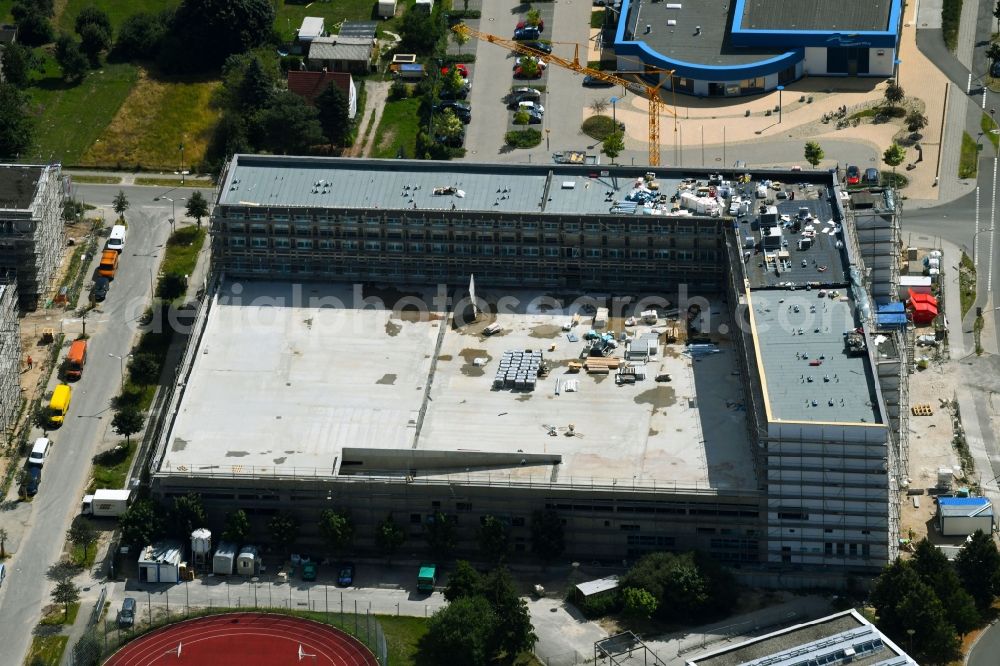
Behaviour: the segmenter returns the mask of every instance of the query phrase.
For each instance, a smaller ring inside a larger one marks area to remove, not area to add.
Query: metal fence
[[[228,605],[201,607],[153,605],[149,600],[144,610],[140,602],[133,627],[126,629],[120,628],[112,610],[101,620],[106,595],[102,592],[101,597],[93,612],[92,623],[83,636],[73,647],[69,661],[72,666],[97,666],[128,642],[157,629],[187,619],[234,612],[260,612],[286,615],[313,620],[335,627],[361,641],[375,656],[380,666],[390,666],[386,636],[378,619],[368,610],[345,609],[342,601],[338,609],[332,600],[319,599],[310,604],[311,610],[291,610],[285,605],[267,605],[263,599],[253,605],[239,603],[235,606]]]

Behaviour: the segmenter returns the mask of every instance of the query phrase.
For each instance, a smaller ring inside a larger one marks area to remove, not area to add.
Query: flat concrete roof
[[[736,644],[723,647],[687,661],[688,666],[795,666],[806,663],[841,663],[847,656],[845,650],[852,649],[855,655],[850,663],[862,666],[915,666],[915,662],[878,630],[854,611],[850,610],[810,622],[794,626]]]
[[[736,357],[724,340],[721,353],[693,360],[673,344],[646,366],[647,379],[617,387],[614,375],[569,374],[569,362],[578,359],[584,342],[570,342],[561,325],[571,318],[568,308],[544,309],[526,303],[537,294],[513,294],[524,304],[456,330],[442,314],[357,307],[348,285],[261,283],[226,284],[209,317],[161,463],[162,471],[315,475],[379,473],[379,465],[402,462],[421,476],[471,472],[568,484],[616,480],[669,489],[756,489]],[[551,369],[532,392],[493,389],[494,374],[505,350],[542,350]],[[370,290],[362,296],[380,296],[389,307],[403,296],[431,301],[431,294]],[[495,321],[503,330],[490,338],[483,335],[483,328]],[[591,325],[586,317],[572,332],[581,338]],[[566,380],[578,380],[578,391],[566,392]],[[478,296],[494,303],[498,295],[479,290]],[[671,382],[655,382],[659,374],[670,374]],[[612,320],[609,329],[621,331],[621,320]],[[352,307],[332,307],[336,298]],[[329,308],[308,300],[324,298]],[[629,329],[641,334],[651,327]]]
[[[746,29],[780,31],[818,31],[823,32],[856,31],[882,31],[888,29],[893,0],[842,0],[835,2],[820,0],[745,0],[743,15],[742,28]]]
[[[777,48],[771,49],[733,46],[731,37],[735,0],[718,4],[700,1],[673,3],[644,0],[633,0],[629,7],[628,26],[636,41],[641,41],[657,52],[674,60],[697,64],[720,66],[755,63],[785,53],[789,48]],[[667,21],[676,21],[676,25],[669,25]],[[650,25],[650,31],[646,33],[646,25]],[[670,6],[679,5],[679,9]]]
[[[43,173],[47,167],[41,166],[8,164],[0,166],[0,209],[13,210],[29,210],[35,198],[39,182]]]
[[[853,304],[843,291],[834,297],[821,290],[754,290],[750,298],[755,340],[762,366],[771,418],[775,420],[844,423],[884,423],[878,407],[874,376],[866,355],[847,355],[844,333],[857,328]]]

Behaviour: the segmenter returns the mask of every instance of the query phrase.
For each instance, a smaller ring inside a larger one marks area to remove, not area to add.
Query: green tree
[[[912,630],[913,657],[918,663],[937,664],[945,664],[956,658],[959,654],[960,641],[953,626],[947,620],[943,606],[928,586],[919,581],[915,586],[906,591],[900,603],[898,610],[899,615],[906,619],[906,631],[903,635],[891,636],[901,645],[906,645],[904,637],[909,638]]]
[[[644,589],[640,588],[626,588],[622,590],[622,597],[624,605],[624,613],[628,616],[640,619],[650,619],[656,610],[658,604],[656,598],[650,593]]]
[[[224,540],[239,544],[244,543],[249,539],[251,529],[248,517],[245,511],[241,509],[237,509],[226,514],[225,525],[222,535]]]
[[[21,468],[17,472],[18,493],[22,500],[26,500],[28,496],[28,486],[31,481],[31,477],[30,473],[27,469]]]
[[[353,542],[354,530],[350,517],[346,512],[327,509],[321,512],[319,523],[319,531],[326,544],[336,555],[340,555]]]
[[[525,78],[534,78],[536,77],[541,66],[540,65],[538,60],[530,56],[523,56],[518,60],[518,65],[521,69],[522,75]]]
[[[187,494],[173,499],[173,504],[169,513],[169,520],[172,536],[186,542],[194,530],[205,527],[207,523],[207,516],[201,496],[197,493],[187,493]]]
[[[490,663],[494,654],[492,649],[497,621],[496,617],[489,603],[483,597],[469,597],[459,599],[435,613],[429,620],[426,634],[421,639],[419,647],[421,655],[427,663],[448,664],[452,666],[485,666]]]
[[[0,527],[0,560],[6,559],[5,543],[9,538],[9,534],[5,528]]]
[[[103,30],[99,25],[92,23],[87,23],[78,32],[80,39],[80,48],[86,57],[89,64],[92,68],[99,67],[101,61],[100,54],[104,51],[110,49],[112,43],[110,33]]]
[[[615,158],[624,150],[624,134],[617,129],[607,136],[602,143],[602,151],[614,162]]]
[[[139,499],[131,503],[119,519],[119,526],[121,531],[123,543],[134,546],[144,546],[152,543],[161,537],[164,532],[164,511],[156,502],[150,499]]]
[[[56,43],[55,58],[61,69],[65,80],[78,84],[84,77],[88,69],[88,61],[80,47],[80,43],[70,35],[64,33],[60,35]]]
[[[425,56],[430,55],[434,52],[445,33],[446,28],[442,19],[436,12],[407,11],[403,16],[399,24],[400,46],[401,51]]]
[[[181,297],[186,293],[187,285],[187,278],[182,274],[174,272],[168,272],[162,276],[158,282],[156,289],[156,296],[166,301],[173,301]]]
[[[81,9],[74,22],[74,29],[78,34],[82,33],[83,28],[88,25],[95,25],[106,34],[110,37],[112,33],[112,27],[110,19],[106,12],[93,5],[89,5]]]
[[[271,0],[183,0],[177,9],[160,54],[160,64],[170,70],[203,71],[218,67],[232,54],[244,53],[255,47],[263,45],[272,37],[275,14]]]
[[[32,49],[16,42],[7,44],[0,50],[3,76],[6,82],[20,89],[27,87],[31,72],[39,70],[41,66],[41,61]]]
[[[529,124],[530,119],[530,115],[527,110],[522,108],[517,110],[514,114],[513,119],[513,123],[516,125],[525,125]]]
[[[258,57],[253,57],[246,69],[238,88],[237,97],[240,109],[245,114],[268,107],[274,98],[276,90],[274,77],[269,74]]]
[[[349,114],[349,105],[348,98],[338,86],[331,84],[317,97],[315,102],[318,113],[318,118],[327,141],[338,146],[345,146],[350,135],[351,125]]]
[[[0,157],[9,158],[16,158],[30,149],[34,142],[35,125],[29,109],[29,100],[25,93],[8,83],[0,83]]]
[[[537,510],[532,513],[530,528],[531,532],[531,544],[532,552],[547,564],[559,558],[565,550],[565,543],[564,526],[562,520],[554,510],[546,509],[544,510]]]
[[[985,54],[991,63],[997,62],[1000,58],[1000,43],[995,42],[991,42]]]
[[[453,31],[451,34],[452,39],[459,48],[459,54],[461,54],[465,45],[471,39],[467,34]],[[467,5],[468,0],[465,0]]]
[[[911,563],[920,580],[930,587],[942,604],[947,618],[961,636],[979,626],[980,619],[974,599],[963,588],[954,567],[937,547],[924,538],[917,544]]]
[[[884,151],[883,156],[883,162],[892,168],[894,183],[895,181],[895,168],[904,161],[906,154],[905,149],[895,142],[893,142],[891,146]]]
[[[466,560],[458,560],[448,577],[448,583],[443,592],[444,598],[450,602],[463,598],[482,595],[484,582],[482,575]]]
[[[889,81],[884,92],[884,98],[889,107],[893,108],[900,104],[906,96],[903,89],[895,79]]]
[[[18,2],[11,7],[11,13],[18,28],[18,41],[27,46],[40,46],[53,40],[54,32],[50,21],[51,11],[45,11],[38,3]]]
[[[424,524],[424,535],[431,550],[436,557],[444,558],[449,556],[454,549],[456,539],[454,521],[448,516],[437,510]]]
[[[437,136],[447,140],[455,139],[461,136],[465,130],[462,122],[451,109],[445,109],[438,117],[435,123],[435,132]]]
[[[966,542],[956,558],[955,564],[958,575],[965,589],[973,598],[980,612],[985,613],[989,610],[995,597],[1000,589],[1000,556],[992,536],[977,530]]]
[[[403,529],[394,519],[391,513],[376,527],[375,540],[376,547],[382,551],[389,560],[405,541],[405,533]]]
[[[80,592],[78,586],[70,579],[58,581],[51,593],[51,597],[54,602],[64,606],[64,617],[68,617],[68,613],[70,605],[80,600]]]
[[[928,119],[925,115],[914,109],[909,112],[905,118],[905,123],[909,132],[918,132],[926,127],[928,123]]]
[[[483,591],[485,597],[492,607],[497,620],[497,624],[492,642],[494,655],[506,655],[510,659],[523,652],[531,650],[537,641],[537,636],[534,632],[527,604],[518,594],[510,574],[506,568],[501,566],[494,569],[483,579]]]
[[[132,383],[145,386],[157,384],[159,381],[161,370],[161,362],[156,354],[145,352],[139,352],[132,355],[128,365],[129,377]]]
[[[993,15],[997,20],[997,29],[1000,33],[1000,0],[997,0],[993,11]]]
[[[154,59],[160,51],[173,14],[170,10],[157,14],[146,12],[140,12],[133,14],[125,19],[119,28],[113,48],[113,56],[124,60],[139,59]]]
[[[901,603],[908,591],[921,583],[920,579],[911,563],[898,558],[883,569],[873,586],[869,599],[876,610],[878,627],[891,636],[898,638],[905,635],[908,624],[907,618],[900,615]]]
[[[90,547],[97,541],[98,534],[92,523],[85,516],[79,515],[72,520],[71,526],[67,532],[67,539],[75,546],[83,547],[84,552],[84,562],[87,559]]]
[[[542,21],[540,11],[536,8],[532,8],[527,12],[526,17],[526,23],[531,26],[540,26]]]
[[[496,564],[504,561],[509,553],[510,547],[510,527],[508,523],[492,515],[486,515],[481,519],[481,523],[477,531],[477,539],[480,551],[484,559]]]
[[[824,158],[825,154],[819,143],[814,141],[810,141],[805,144],[804,156],[807,162],[813,167],[817,167]]]
[[[442,78],[442,87],[445,92],[453,95],[463,89],[467,82],[463,77],[460,70],[456,67],[451,67],[448,71]]]
[[[299,522],[294,516],[287,512],[281,512],[274,515],[268,523],[267,528],[271,540],[282,554],[287,554],[291,546],[297,541],[299,534]]]
[[[113,209],[120,219],[124,219],[124,214],[130,206],[128,199],[123,190],[119,190],[113,201]]]
[[[197,226],[200,227],[202,218],[207,217],[209,213],[207,200],[199,190],[195,190],[188,199],[186,206],[186,214],[190,217],[196,218]]]
[[[619,583],[622,589],[628,587],[645,589],[657,600],[657,617],[664,620],[691,622],[715,617],[724,612],[735,603],[738,591],[735,581],[730,574],[705,555],[690,553],[676,553],[657,552],[643,556],[626,574]]]
[[[307,153],[312,147],[323,143],[324,139],[322,127],[318,119],[318,112],[297,95],[288,91],[282,91],[275,94],[270,106],[256,115],[254,143],[259,148],[276,154],[298,154]]]
[[[130,436],[138,432],[143,428],[146,415],[135,406],[128,405],[120,408],[116,411],[112,420],[111,425],[114,431],[118,434],[126,438],[126,444],[130,443]]]

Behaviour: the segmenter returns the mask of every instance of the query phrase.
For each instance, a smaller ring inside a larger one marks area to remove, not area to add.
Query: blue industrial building
[[[762,93],[806,76],[894,77],[901,24],[902,0],[725,0],[715,3],[702,0],[622,0],[614,40],[618,71],[645,71],[653,77],[666,77],[673,70],[671,81],[665,81],[662,88],[704,97],[729,97]]]

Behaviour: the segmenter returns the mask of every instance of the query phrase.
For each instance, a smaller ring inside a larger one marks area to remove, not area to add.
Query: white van
[[[5,578],[6,572],[5,565],[2,563],[0,563],[0,586],[2,586],[2,584]]]
[[[106,245],[106,249],[121,252],[124,248],[127,235],[127,227],[124,225],[114,225],[111,231]]]
[[[42,437],[36,439],[28,458],[28,464],[33,465],[42,466],[47,455],[51,442],[48,438]]]

